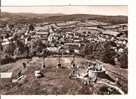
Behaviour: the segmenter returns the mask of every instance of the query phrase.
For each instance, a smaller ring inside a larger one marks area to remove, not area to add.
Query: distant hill
[[[78,20],[82,21],[87,20],[95,20],[108,23],[115,24],[127,23],[128,21],[128,17],[126,16],[108,16],[96,15],[82,14],[71,14],[73,15],[68,15],[54,16],[49,17],[44,20],[49,21],[61,21],[59,20],[64,21],[71,21]]]
[[[115,24],[127,23],[128,21],[128,17],[126,16],[110,16],[98,15],[82,14],[73,14],[69,15],[59,14],[60,13],[56,14],[42,14],[26,13],[12,13],[2,12],[1,15],[1,20],[5,18],[9,20],[6,21],[5,19],[4,22],[9,22],[7,23],[11,22],[12,24],[12,22],[19,23],[17,22],[22,23],[30,23],[45,22],[51,22],[66,21],[75,21],[73,20],[77,21],[76,20],[80,21],[89,20],[95,20],[108,23]]]
[[[43,17],[55,16],[62,15],[62,14],[57,13],[59,14],[55,13],[57,14],[42,14],[28,13],[12,13],[2,12],[1,15],[3,17],[12,17],[10,18],[17,17],[25,17],[30,18]]]

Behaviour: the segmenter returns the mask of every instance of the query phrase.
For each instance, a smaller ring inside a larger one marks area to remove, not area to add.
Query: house
[[[52,53],[59,53],[59,48],[57,47],[47,47],[47,50]]]
[[[12,78],[12,72],[3,72],[1,73],[0,74],[0,78]]]
[[[101,32],[103,33],[103,34],[111,36],[115,36],[115,37],[119,34],[121,33],[110,30],[105,30]]]

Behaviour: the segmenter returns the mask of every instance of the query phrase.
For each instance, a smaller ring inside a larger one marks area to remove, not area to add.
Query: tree
[[[115,65],[114,59],[117,54],[114,50],[115,49],[112,49],[113,46],[117,46],[112,42],[106,42],[104,45],[104,50],[102,54],[102,61],[106,63],[109,63]]]
[[[125,49],[125,50],[119,57],[119,61],[121,68],[128,68],[128,56],[127,49]]]

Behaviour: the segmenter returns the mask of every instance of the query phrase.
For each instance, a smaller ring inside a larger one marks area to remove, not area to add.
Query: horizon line
[[[70,14],[66,13],[41,13],[27,12],[13,12],[1,11],[1,13],[5,13],[16,14],[34,14],[39,15],[50,14],[51,15],[56,14],[58,16],[57,14],[64,15],[79,15],[77,14],[82,15],[92,15],[105,16],[124,16],[128,17],[128,15],[107,15],[101,14],[97,14],[83,13],[74,13]]]

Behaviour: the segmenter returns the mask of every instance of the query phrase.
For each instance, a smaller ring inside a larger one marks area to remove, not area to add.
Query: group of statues
[[[71,68],[71,72],[69,78],[70,76],[70,79],[74,78],[77,79],[81,79],[83,83],[83,84],[87,84],[94,83],[97,81],[98,73],[105,73],[105,70],[103,65],[99,63],[94,63],[92,64],[93,63],[89,64],[88,65],[86,69],[86,73],[85,71],[84,75],[80,75],[81,71],[79,71],[80,68],[81,67],[75,64],[72,64]]]

